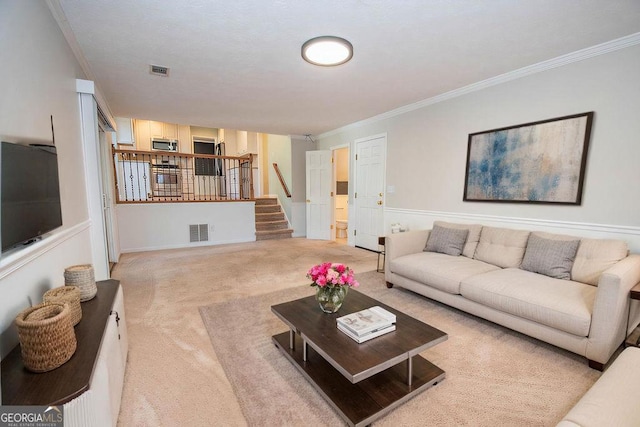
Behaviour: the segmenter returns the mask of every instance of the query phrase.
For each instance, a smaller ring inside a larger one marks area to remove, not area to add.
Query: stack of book
[[[392,313],[378,306],[376,306],[357,312],[337,318],[337,325],[338,329],[357,342],[361,343],[390,332],[396,330],[396,316]]]

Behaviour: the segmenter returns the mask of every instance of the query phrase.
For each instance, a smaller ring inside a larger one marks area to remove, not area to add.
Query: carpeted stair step
[[[288,228],[288,221],[284,220],[279,220],[277,221],[270,221],[256,222],[256,231],[277,230],[282,230]]]
[[[273,205],[277,205],[277,199],[275,198],[257,198],[255,201],[255,205],[258,206]]]
[[[285,229],[281,230],[274,230],[256,231],[256,241],[264,240],[283,239],[287,238],[291,238],[292,236],[293,229]]]
[[[278,205],[256,205],[255,208],[255,212],[256,214],[261,213],[271,213],[280,212],[282,208]]]
[[[256,213],[255,216],[255,221],[256,223],[268,221],[276,221],[283,220],[285,219],[284,214],[284,212],[280,211],[281,212],[269,213]]]

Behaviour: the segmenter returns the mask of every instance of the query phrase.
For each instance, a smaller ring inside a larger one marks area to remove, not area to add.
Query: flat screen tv
[[[56,147],[46,145],[25,145],[9,143],[3,141],[0,145],[0,219],[1,225],[0,232],[2,253],[16,246],[34,241],[44,234],[62,225],[62,220]]]

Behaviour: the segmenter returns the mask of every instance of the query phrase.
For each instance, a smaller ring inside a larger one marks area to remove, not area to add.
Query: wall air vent
[[[157,75],[167,77],[169,74],[169,68],[167,67],[155,65],[150,65],[150,73],[154,75]]]
[[[189,232],[190,242],[195,242],[208,241],[208,224],[195,224],[193,225],[189,225]]]

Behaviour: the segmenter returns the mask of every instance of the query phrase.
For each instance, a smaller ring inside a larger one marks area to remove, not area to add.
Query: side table
[[[385,238],[384,236],[380,236],[379,238],[378,236],[378,246],[382,246],[382,250],[378,251],[377,266],[376,271],[379,272],[384,272],[385,262]],[[382,266],[380,266],[380,259],[382,255]]]
[[[632,346],[636,347],[640,347],[639,340],[640,342],[640,325],[635,328],[633,332],[629,335],[625,341],[625,347]],[[640,300],[640,282],[631,289],[630,294],[630,300]],[[628,318],[630,314],[631,307],[629,307],[629,313]]]

